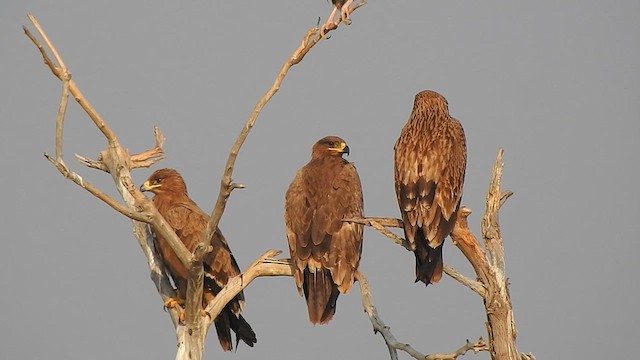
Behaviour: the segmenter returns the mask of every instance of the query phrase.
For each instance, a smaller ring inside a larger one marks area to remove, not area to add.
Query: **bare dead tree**
[[[486,199],[486,207],[482,222],[481,232],[484,244],[484,249],[468,227],[467,219],[472,211],[464,206],[459,209],[456,223],[451,236],[454,244],[460,249],[472,266],[476,274],[477,280],[472,280],[445,264],[444,269],[445,273],[480,296],[483,300],[487,317],[487,325],[488,340],[486,344],[481,338],[474,344],[468,343],[455,352],[450,354],[435,354],[424,356],[405,344],[398,343],[393,337],[381,332],[389,348],[403,350],[416,359],[454,359],[468,350],[481,351],[489,351],[493,360],[535,360],[532,354],[519,353],[516,344],[516,329],[512,305],[508,289],[509,284],[505,269],[504,248],[498,218],[500,208],[513,193],[509,191],[502,191],[500,187],[503,167],[503,150],[500,148],[495,162]],[[381,218],[369,217],[344,220],[372,227],[405,249],[411,251],[409,242],[390,231],[386,227],[403,228],[402,220],[394,218]],[[385,328],[384,324],[374,325],[374,329]]]
[[[47,160],[64,176],[114,209],[132,220],[135,237],[147,260],[151,277],[163,302],[176,295],[160,259],[152,246],[153,239],[148,226],[153,226],[168,242],[189,272],[184,324],[179,321],[178,314],[182,310],[179,306],[168,310],[176,331],[177,343],[176,359],[202,359],[206,336],[211,324],[227,303],[255,279],[264,276],[292,276],[289,259],[274,259],[281,251],[269,250],[260,256],[241,274],[233,278],[207,306],[205,310],[211,317],[199,316],[203,285],[202,259],[211,251],[210,235],[217,227],[232,191],[245,186],[234,182],[232,177],[237,155],[263,108],[279,89],[290,68],[299,63],[318,42],[324,39],[317,28],[309,29],[298,47],[284,63],[273,84],[258,102],[241,131],[229,154],[221,180],[219,193],[203,238],[193,253],[189,252],[169,225],[156,210],[151,201],[135,187],[129,171],[142,167],[149,167],[164,158],[163,146],[164,138],[158,127],[154,128],[155,146],[151,149],[133,156],[121,145],[116,135],[84,96],[71,77],[71,73],[42,28],[32,15],[27,16],[39,34],[45,46],[24,26],[24,32],[39,50],[45,63],[62,85],[59,109],[56,120],[55,155],[44,154]],[[515,328],[504,270],[504,259],[496,212],[509,195],[504,195],[497,203],[491,202],[491,214],[488,200],[487,214],[483,223],[483,236],[485,232],[485,221],[488,236],[484,236],[492,260],[490,264],[466,224],[467,213],[462,212],[453,235],[454,241],[472,263],[477,262],[485,275],[476,281],[467,278],[446,266],[445,272],[472,289],[484,298],[488,316],[489,346],[481,338],[474,343],[467,342],[453,353],[424,355],[414,349],[410,345],[398,342],[379,316],[373,302],[367,279],[360,271],[356,277],[360,285],[363,306],[371,321],[374,330],[383,336],[392,359],[397,359],[397,349],[417,359],[454,359],[470,350],[477,352],[490,350],[493,359],[506,359],[502,353],[515,354]],[[76,154],[76,159],[86,166],[110,173],[124,204],[111,197],[68,168],[63,159],[64,122],[69,95],[73,97],[105,138],[107,146],[95,160]],[[397,227],[402,224],[396,219],[365,218],[352,220],[374,227],[406,248],[406,241],[387,230],[385,226]],[[513,347],[508,343],[502,344],[503,337],[512,339]],[[507,327],[501,325],[504,315],[510,321]],[[364,5],[364,1],[355,5],[353,11]],[[499,175],[497,175],[497,190],[499,195]],[[498,268],[486,270],[485,265]],[[327,31],[336,30],[336,25]]]

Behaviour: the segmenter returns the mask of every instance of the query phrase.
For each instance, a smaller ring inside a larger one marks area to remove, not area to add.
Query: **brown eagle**
[[[354,165],[342,158],[343,153],[349,154],[349,147],[340,137],[328,136],[317,141],[312,148],[311,160],[303,168],[299,169],[286,194],[285,203],[285,219],[287,234],[295,281],[300,294],[305,296],[310,320],[313,324],[325,324],[331,320],[336,310],[336,302],[340,292],[347,293],[353,284],[355,273],[358,267],[362,250],[363,226],[356,224],[342,221],[343,218],[363,217],[363,199],[360,180]]]
[[[186,185],[181,175],[173,169],[161,169],[154,172],[140,188],[141,191],[149,191],[154,194],[153,203],[159,212],[172,228],[188,250],[192,252],[200,241],[209,219],[208,215],[202,211],[188,195]],[[204,284],[203,303],[204,307],[225,286],[230,277],[240,274],[240,270],[221,232],[218,228],[210,240],[214,250],[204,259]],[[221,347],[227,352],[233,348],[230,330],[234,331],[236,335],[236,347],[240,339],[252,348],[257,339],[254,331],[240,313],[244,304],[244,296],[241,291],[233,300],[229,302],[214,321]],[[176,287],[178,299],[171,299],[164,304],[169,307],[184,303],[186,296],[188,272],[167,241],[154,230],[155,245]]]
[[[341,15],[341,20],[347,25],[351,23],[350,18],[350,6],[353,0],[332,0],[333,8],[332,12],[323,26],[322,25],[321,31],[323,35],[328,27],[331,25],[335,26],[334,19],[339,10]]]
[[[405,236],[413,248],[416,259],[416,282],[436,283],[441,279],[443,270],[442,249],[444,239],[452,232],[462,195],[466,164],[466,142],[463,129],[459,121],[450,116],[447,101],[443,96],[434,91],[427,90],[416,94],[412,112],[395,145],[395,189],[404,225]]]

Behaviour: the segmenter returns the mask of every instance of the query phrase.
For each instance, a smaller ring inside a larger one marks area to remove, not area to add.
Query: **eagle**
[[[141,191],[151,191],[154,195],[152,201],[158,211],[172,228],[188,250],[192,252],[201,240],[203,233],[206,229],[209,218],[188,195],[186,185],[182,177],[175,169],[161,169],[154,172],[140,187]],[[211,238],[212,251],[206,256],[203,262],[204,276],[203,307],[227,284],[229,278],[240,274],[240,269],[221,231],[218,228]],[[244,304],[244,295],[241,291],[233,300],[229,302],[214,321],[220,345],[225,351],[229,351],[233,348],[230,329],[236,333],[236,347],[241,340],[251,347],[256,343],[256,336],[251,327],[240,313]],[[167,241],[153,228],[154,244],[160,255],[172,279],[177,291],[177,299],[169,299],[164,306],[173,307],[177,304],[184,304],[186,297],[188,272]]]
[[[394,147],[395,153],[394,169],[396,194],[403,221],[404,233],[412,248],[416,259],[416,282],[421,281],[427,285],[438,282],[441,278],[443,269],[442,250],[444,239],[451,234],[454,226],[462,195],[466,164],[466,143],[464,131],[459,121],[449,115],[448,101],[435,91],[426,90],[418,93],[415,97],[413,110]]]
[[[336,310],[336,302],[340,293],[347,293],[352,287],[355,274],[358,268],[362,250],[363,225],[343,221],[343,219],[363,216],[363,198],[360,180],[354,164],[342,158],[343,153],[349,155],[349,148],[344,140],[336,136],[326,136],[313,145],[311,159],[305,166],[298,170],[286,193],[285,202],[285,223],[295,282],[300,295],[304,294],[307,304],[309,319],[313,324],[325,324],[331,320]]]
[[[347,25],[351,23],[350,18],[350,6],[353,0],[332,0],[333,8],[332,12],[323,26],[321,32],[323,36],[327,29],[331,26],[335,26],[334,18],[339,10],[341,15],[341,20]]]

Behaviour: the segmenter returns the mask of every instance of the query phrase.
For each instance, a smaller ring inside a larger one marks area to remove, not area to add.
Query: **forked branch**
[[[379,316],[373,303],[371,291],[367,280],[363,273],[358,271],[355,276],[360,286],[362,304],[370,320],[373,327],[374,333],[380,333],[386,343],[390,356],[391,360],[398,360],[397,350],[403,351],[412,357],[418,360],[454,360],[468,351],[473,350],[474,352],[487,351],[488,349],[482,338],[472,344],[467,340],[465,345],[453,352],[448,354],[441,354],[437,353],[428,355],[425,355],[416,350],[409,344],[399,342],[391,332],[390,327],[385,324]]]
[[[494,165],[486,203],[487,205],[482,223],[482,233],[487,253],[468,227],[467,219],[472,211],[464,206],[459,209],[456,223],[451,237],[455,245],[460,249],[472,266],[478,281],[471,280],[449,267],[445,265],[444,269],[447,274],[462,284],[468,287],[482,297],[487,316],[488,346],[492,359],[497,360],[529,359],[534,358],[531,354],[518,354],[516,343],[516,329],[505,270],[504,249],[498,219],[499,209],[513,193],[509,191],[501,191],[500,186],[503,165],[502,161],[503,151],[500,148]],[[373,227],[395,243],[411,251],[411,246],[407,241],[389,231],[386,227],[402,227],[402,220],[391,218],[358,218],[344,220]]]
[[[262,110],[280,88],[283,81],[292,67],[300,62],[309,51],[323,38],[318,28],[312,28],[307,31],[300,45],[284,63],[271,86],[256,104],[230,151],[221,180],[217,198],[205,231],[200,243],[206,248],[210,248],[211,236],[217,229],[226,207],[227,202],[233,190],[244,187],[244,185],[233,182],[233,172],[237,157],[244,143],[255,124]],[[188,267],[190,278],[201,278],[203,274],[203,267],[199,265],[207,252],[202,250],[199,255],[194,257]],[[202,284],[189,282],[187,293],[193,295],[192,299],[198,299],[202,292]],[[195,323],[198,317],[196,308],[187,306],[186,321],[187,325]],[[354,6],[354,11],[366,3],[362,2]],[[195,304],[195,300],[191,301],[188,300],[188,304]]]
[[[373,228],[397,244],[409,251],[413,251],[410,243],[405,239],[400,237],[394,233],[387,229],[387,227],[398,228],[403,228],[402,219],[393,218],[371,217],[365,217],[363,218],[355,218],[343,219],[344,222],[351,222],[369,226]],[[444,272],[455,280],[469,288],[481,296],[484,296],[485,290],[482,284],[465,276],[453,268],[445,264],[443,267]]]
[[[151,270],[151,276],[163,298],[175,295],[167,277],[164,273],[156,254],[150,246],[151,240],[145,224],[140,222],[153,223],[160,223],[164,222],[151,203],[133,184],[129,171],[132,167],[153,164],[163,157],[162,148],[163,137],[158,129],[155,130],[156,140],[156,147],[133,158],[121,147],[115,134],[97,112],[86,99],[76,84],[71,78],[71,73],[64,64],[62,58],[38,22],[32,15],[28,15],[29,19],[37,30],[47,47],[45,48],[36,37],[27,28],[23,27],[25,34],[38,49],[43,59],[45,64],[62,83],[62,93],[59,109],[56,120],[55,156],[44,154],[47,159],[64,177],[72,181],[120,213],[134,220],[134,233],[147,259],[148,264]],[[119,202],[105,193],[78,174],[70,170],[64,162],[63,147],[64,132],[63,127],[69,94],[73,96],[76,101],[106,138],[108,145],[107,149],[101,152],[99,159],[93,166],[111,174],[118,190],[123,198],[125,205]],[[165,221],[164,234],[169,239],[173,233],[174,243],[183,247],[182,255],[191,256]],[[176,322],[177,312],[171,312],[172,319]],[[48,50],[52,53],[55,61],[48,55]],[[179,248],[176,252],[180,254]]]
[[[236,188],[242,188],[243,186],[233,182],[233,173],[235,162],[241,148],[258,118],[262,110],[279,89],[283,81],[292,67],[301,62],[306,55],[317,43],[323,39],[318,28],[314,27],[309,29],[298,47],[289,58],[285,61],[271,86],[256,104],[235,142],[229,154],[220,184],[220,188],[213,211],[212,211],[203,242],[209,241],[210,237],[218,226],[225,209],[227,201],[232,191]],[[353,6],[352,12],[366,4],[366,1],[362,1]]]

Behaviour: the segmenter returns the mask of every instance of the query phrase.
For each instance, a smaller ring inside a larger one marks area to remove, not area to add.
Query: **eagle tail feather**
[[[220,344],[224,351],[229,351],[233,348],[231,335],[231,331],[230,317],[234,317],[226,307],[217,317],[214,322],[217,334]]]
[[[416,234],[416,248],[414,252],[416,259],[416,278],[415,282],[422,281],[427,287],[430,283],[435,284],[442,278],[443,265],[442,254],[443,242],[435,248],[430,247],[424,235],[419,229]]]
[[[248,323],[242,315],[239,315],[238,317],[231,315],[230,320],[231,329],[233,330],[236,335],[236,350],[241,339],[245,343],[252,348],[257,341],[256,334]]]
[[[329,269],[318,269],[313,273],[308,269],[304,269],[304,280],[303,287],[308,309],[309,319],[313,324],[326,324],[332,319],[335,312],[337,299],[340,293],[337,286],[334,282]]]
[[[236,351],[240,340],[241,340],[252,348],[257,341],[256,335],[246,320],[240,315],[236,316],[227,305],[214,321],[219,341],[224,351],[231,351],[233,348],[231,333],[231,329],[236,335]]]

